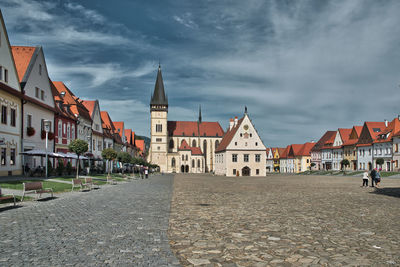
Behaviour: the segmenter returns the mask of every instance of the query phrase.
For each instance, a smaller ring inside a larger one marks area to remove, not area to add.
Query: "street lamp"
[[[44,120],[44,129],[46,133],[46,139],[45,144],[46,150],[46,154],[45,171],[45,176],[47,179],[48,175],[48,144],[48,134],[50,130],[51,125],[51,121],[49,120]]]
[[[90,150],[92,143],[91,145],[91,140],[90,131],[89,134],[87,137],[88,142],[89,146],[88,147],[89,149],[89,153],[91,153],[91,148]],[[88,155],[88,164],[89,166],[87,171],[87,175],[91,174],[90,173],[90,155]]]

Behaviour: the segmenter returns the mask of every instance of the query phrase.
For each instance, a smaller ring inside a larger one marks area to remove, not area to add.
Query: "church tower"
[[[167,171],[167,156],[168,148],[167,143],[168,133],[167,124],[168,104],[168,100],[165,94],[163,81],[160,64],[158,70],[154,91],[152,95],[150,103],[151,125],[150,133],[151,135],[151,141],[149,155],[149,161],[160,166],[160,171],[165,172]]]

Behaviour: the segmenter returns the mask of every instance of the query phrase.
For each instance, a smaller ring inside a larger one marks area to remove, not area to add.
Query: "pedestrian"
[[[371,172],[370,174],[371,180],[371,187],[374,187],[375,177],[376,179],[376,174],[377,172],[375,167]]]
[[[145,172],[145,178],[148,179],[148,169],[146,167]]]
[[[143,167],[141,167],[140,172],[141,178],[143,179],[144,178],[144,174]]]
[[[381,176],[380,171],[383,169],[378,169],[380,170],[376,172],[375,184],[376,182],[375,186],[378,188],[380,187],[379,185],[381,181]]]
[[[369,177],[368,171],[365,171],[363,174],[363,183],[361,187],[368,187],[368,183]]]

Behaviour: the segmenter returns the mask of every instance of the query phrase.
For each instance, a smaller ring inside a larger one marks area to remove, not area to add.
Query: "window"
[[[170,149],[174,148],[174,142],[172,138],[169,143],[169,147]]]
[[[156,138],[156,142],[162,142],[162,138]]]
[[[243,155],[244,157],[244,162],[249,162],[249,154],[245,154]]]
[[[92,147],[93,151],[95,151],[96,143],[96,142],[93,138],[93,143]]]
[[[70,124],[68,124],[67,129],[67,139],[70,139],[71,135],[70,137]]]
[[[395,152],[398,152],[399,146],[397,142],[395,145]]]
[[[1,165],[6,165],[6,148],[1,148]]]
[[[257,143],[256,141],[255,146],[258,146],[258,142]]]
[[[27,127],[32,127],[32,115],[28,114],[27,117]]]
[[[13,147],[11,150],[10,148],[10,165],[14,165],[16,164],[15,161],[16,155],[16,151]]]
[[[35,97],[38,98],[39,98],[39,88],[35,87]]]
[[[98,144],[98,151],[101,151],[102,149],[102,143],[99,139]]]
[[[8,83],[8,70],[6,69],[4,69],[4,79],[5,83]]]
[[[175,158],[172,158],[171,162],[171,166],[174,167],[176,166],[176,163]]]
[[[256,169],[256,175],[259,175],[259,169]]]
[[[156,127],[156,132],[162,132],[162,124],[157,124]]]
[[[185,161],[188,161],[188,155],[185,156]]]
[[[215,147],[216,149],[219,145],[219,141],[217,139],[215,142]]]
[[[159,147],[158,145],[157,150],[160,150],[160,146]]]
[[[192,143],[192,147],[196,147],[196,140],[193,140]]]
[[[237,154],[232,154],[232,162],[237,162]]]
[[[44,100],[44,90],[41,90],[41,99]]]
[[[64,122],[63,127],[63,133],[65,136],[66,132],[66,125]]]
[[[255,160],[256,162],[260,162],[261,155],[260,154],[256,154],[255,156]]]
[[[99,131],[99,125],[97,124],[95,124],[95,130],[98,131]]]
[[[2,124],[7,124],[7,106],[2,105],[2,108],[1,121]]]
[[[200,159],[198,159],[197,162],[197,167],[200,168]]]
[[[58,136],[61,137],[62,137],[62,124],[61,120],[59,120],[58,125]],[[30,116],[29,114],[28,116]]]
[[[236,169],[233,169],[233,174],[235,177],[236,173]]]
[[[184,155],[182,155],[182,161],[184,161],[185,157],[184,159]]]
[[[252,137],[252,133],[250,133],[250,137]]]
[[[192,168],[195,168],[195,161],[196,160],[192,159]]]
[[[237,146],[237,142],[235,142],[235,146]]]
[[[11,109],[11,126],[15,127],[16,125],[16,110],[12,108]]]

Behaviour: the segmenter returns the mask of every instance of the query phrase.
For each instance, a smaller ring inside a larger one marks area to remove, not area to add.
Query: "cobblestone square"
[[[203,175],[175,175],[174,192],[171,209],[169,237],[172,248],[183,265],[228,266],[296,266],[300,265],[355,266],[400,266],[400,179],[383,178],[381,189],[359,187],[362,183],[361,177],[341,177],[285,175],[273,175],[261,178],[249,177],[222,177]]]

